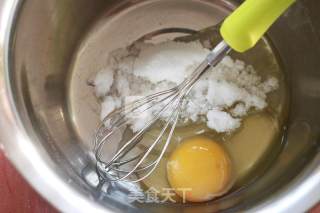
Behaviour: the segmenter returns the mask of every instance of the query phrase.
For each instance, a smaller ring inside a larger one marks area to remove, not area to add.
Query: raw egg
[[[194,138],[187,139],[183,142],[173,151],[168,160],[167,165],[167,177],[170,184],[177,194],[185,200],[193,202],[202,202],[210,200],[227,192],[230,188],[232,184],[232,164],[228,154],[221,145],[211,139],[204,137],[192,137]]]

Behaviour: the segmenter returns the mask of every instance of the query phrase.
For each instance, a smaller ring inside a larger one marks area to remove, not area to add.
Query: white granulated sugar
[[[216,130],[218,132],[229,132],[239,127],[240,127],[240,119],[233,118],[229,113],[219,110],[212,109],[214,110],[209,110],[207,114],[207,126],[212,129]]]
[[[199,42],[184,43],[171,41],[156,44],[138,43],[133,48],[121,49],[116,50],[109,55],[108,66],[97,74],[95,81],[96,95],[103,98],[101,114],[102,118],[109,114],[109,113],[132,100],[176,86],[192,73],[208,54],[209,50],[203,48]],[[263,81],[251,65],[246,65],[243,61],[235,60],[227,55],[216,67],[211,69],[197,82],[184,103],[182,109],[180,116],[182,123],[190,121],[196,122],[201,121],[206,122],[208,127],[218,132],[230,132],[236,129],[240,126],[242,117],[246,116],[249,110],[263,110],[267,105],[266,99],[268,93],[276,90],[279,86],[278,80],[273,76]],[[138,131],[163,107],[165,103],[140,114],[138,112],[139,118],[133,116],[130,125],[133,131]],[[167,119],[171,112],[168,110],[159,118]]]
[[[103,101],[101,105],[101,120],[103,120],[103,118],[111,112],[115,110],[115,109],[120,107],[121,106],[121,102],[120,98],[117,97],[107,96],[103,99]]]
[[[242,103],[238,103],[234,108],[230,110],[231,114],[236,117],[241,117],[246,115],[247,111],[246,106]]]
[[[140,53],[138,57],[135,62],[135,68],[133,71],[134,75],[141,77],[153,83],[157,83],[161,81],[170,81],[177,84],[183,81],[190,73],[190,71],[193,71],[205,57],[209,54],[209,50],[203,48],[195,42],[190,43],[172,42],[165,42],[157,45],[158,46],[150,45],[146,45]]]
[[[95,78],[94,82],[96,94],[96,96],[100,97],[104,97],[109,91],[113,83],[113,72],[108,72],[105,70],[99,71]]]

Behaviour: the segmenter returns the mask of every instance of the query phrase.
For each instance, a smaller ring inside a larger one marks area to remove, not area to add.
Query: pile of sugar
[[[195,69],[204,59],[209,52],[198,42],[185,43],[170,41],[157,44],[139,43],[132,47],[115,50],[109,56],[107,66],[97,74],[94,81],[96,94],[101,100],[101,119],[117,108],[130,101],[151,94],[174,87],[180,83],[195,70]],[[278,88],[278,80],[272,76],[263,81],[252,66],[246,64],[239,60],[234,60],[227,55],[216,67],[210,70],[197,82],[184,103],[180,117],[181,121],[186,122],[206,122],[208,127],[218,132],[230,132],[240,127],[241,119],[251,110],[263,110],[267,105],[266,99],[268,93]],[[156,107],[149,114],[143,116],[138,119],[133,119],[130,124],[132,131],[139,131],[146,123],[152,114],[157,112],[160,109]],[[168,114],[164,114],[160,119],[165,119]]]

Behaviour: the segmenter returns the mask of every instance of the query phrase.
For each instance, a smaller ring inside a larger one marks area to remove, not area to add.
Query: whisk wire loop
[[[144,97],[121,107],[107,115],[99,126],[95,134],[94,143],[94,150],[97,163],[97,169],[99,174],[105,179],[112,181],[125,181],[138,182],[150,176],[157,167],[166,152],[174,133],[174,131],[178,123],[184,101],[196,83],[212,66],[216,66],[230,50],[228,45],[222,41],[214,48],[202,63],[198,66],[196,70],[179,85],[173,88]],[[125,141],[123,145],[119,146],[114,155],[107,161],[104,160],[104,156],[103,149],[107,144],[112,142],[111,137],[117,132],[121,133],[122,129],[127,128],[135,119],[152,109],[157,109],[151,112],[151,118],[144,124],[142,128],[135,132],[132,132],[132,137]],[[151,144],[143,150],[138,149],[139,153],[134,153],[137,149],[138,144],[142,141],[144,135],[160,118],[165,122],[159,134]],[[150,162],[150,155],[163,139],[165,139],[160,152],[156,158]],[[169,114],[164,114],[169,111]]]

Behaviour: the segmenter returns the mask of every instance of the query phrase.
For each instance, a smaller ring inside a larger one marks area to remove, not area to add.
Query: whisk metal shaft
[[[169,145],[178,122],[182,104],[188,94],[192,89],[194,85],[203,74],[213,66],[216,66],[230,50],[230,47],[223,41],[216,46],[194,72],[179,85],[173,88],[147,96],[122,107],[112,112],[104,118],[95,135],[94,144],[94,150],[97,163],[97,170],[102,176],[110,181],[117,181],[128,180],[134,182],[140,181],[148,177],[157,167],[165,153]],[[111,136],[125,127],[134,119],[140,119],[131,115],[142,113],[155,107],[156,106],[162,106],[156,113],[152,114],[153,117],[145,124],[143,128],[138,131],[118,149],[111,159],[107,161],[103,159],[103,149],[107,144],[112,142]],[[132,154],[131,152],[139,143],[144,134],[152,127],[166,111],[170,111],[168,118],[164,120],[166,121],[158,136],[150,146],[138,154]],[[154,149],[163,138],[167,131],[168,131],[164,144],[158,157],[150,163],[144,164],[146,160]]]

